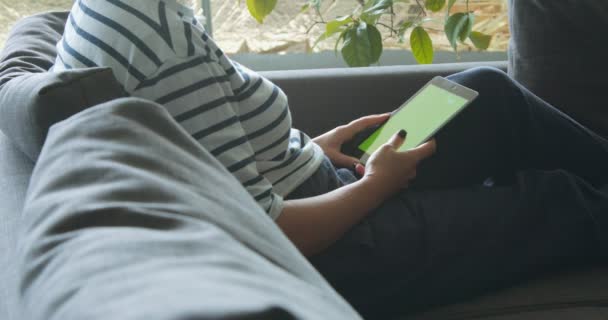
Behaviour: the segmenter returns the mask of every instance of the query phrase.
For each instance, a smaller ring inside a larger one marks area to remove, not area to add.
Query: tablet
[[[400,107],[392,113],[389,119],[383,124],[376,128],[369,129],[356,136],[351,143],[350,154],[360,159],[361,163],[365,165],[372,153],[388,141],[391,137],[402,129],[408,133],[404,143],[398,151],[405,151],[416,147],[430,139],[446,124],[469,105],[479,94],[475,91],[442,77],[435,77]]]

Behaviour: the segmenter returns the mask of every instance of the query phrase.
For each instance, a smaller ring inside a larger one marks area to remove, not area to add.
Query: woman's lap
[[[515,184],[508,186],[487,186],[481,185],[451,189],[427,191],[404,191],[387,201],[363,220],[334,245],[321,254],[310,259],[313,264],[342,295],[356,308],[365,315],[374,316],[393,311],[414,310],[436,304],[451,302],[514,283],[539,272],[566,265],[584,262],[598,255],[599,249],[592,216],[601,212],[599,205],[589,211],[589,205],[598,192],[582,180],[564,171],[529,171],[519,173]],[[608,196],[604,195],[603,202],[608,202]]]
[[[600,139],[514,84],[498,71],[482,69],[451,76],[453,80],[475,87],[485,97],[438,134],[438,155],[423,165],[413,186],[387,201],[352,229],[340,240],[321,254],[311,259],[312,263],[345,298],[366,316],[378,316],[398,308],[412,310],[434,304],[450,302],[515,282],[538,272],[571,263],[581,263],[599,255],[600,236],[605,234],[600,228],[608,224],[604,213],[608,211],[608,195],[597,191],[594,187],[607,183],[608,148],[605,140]],[[352,172],[345,169],[336,170],[327,160],[314,177],[290,194],[291,198],[308,197],[327,192],[356,180]],[[569,142],[565,137],[576,143],[576,154],[593,158],[577,159],[565,154],[571,150],[557,148]],[[526,104],[510,107],[506,101],[492,105],[492,99],[508,98],[509,102]],[[545,126],[552,133],[562,130],[557,137],[543,137]],[[485,178],[495,178],[497,185],[484,184]],[[536,146],[544,141],[550,146]]]
[[[608,142],[590,131],[531,93],[499,70],[490,68],[476,68],[447,77],[454,81],[477,90],[480,94],[476,100],[436,135],[437,145],[437,154],[420,164],[416,186],[424,189],[440,187],[454,187],[478,183],[491,176],[511,183],[514,172],[531,169],[543,169],[548,170],[563,169],[580,176],[597,186],[608,183]]]

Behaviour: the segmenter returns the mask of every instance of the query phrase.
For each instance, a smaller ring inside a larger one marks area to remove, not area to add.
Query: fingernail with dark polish
[[[401,138],[405,138],[407,134],[407,132],[403,129],[401,129],[398,134]]]
[[[356,168],[356,173],[360,176],[358,177],[363,177],[365,174],[365,167],[361,164],[359,164]]]

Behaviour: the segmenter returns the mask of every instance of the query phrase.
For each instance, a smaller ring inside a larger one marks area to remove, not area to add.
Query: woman
[[[503,285],[560,264],[580,262],[601,257],[603,227],[608,204],[608,142],[574,122],[496,70],[483,68],[452,75],[450,79],[481,92],[479,98],[436,136],[436,140],[406,152],[396,152],[407,136],[401,131],[371,157],[365,169],[356,160],[340,152],[341,145],[362,130],[387,120],[388,114],[361,118],[313,139],[292,127],[286,96],[270,82],[226,57],[197,21],[190,7],[172,0],[76,0],[62,39],[58,44],[58,57],[53,70],[109,65],[128,93],[163,104],[188,133],[227,167],[300,250],[336,288],[364,315],[376,316],[399,307],[419,307],[428,302],[442,303]],[[362,175],[358,180],[354,169]]]

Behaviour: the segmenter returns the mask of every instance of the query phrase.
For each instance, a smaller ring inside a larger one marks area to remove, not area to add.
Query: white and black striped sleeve
[[[231,90],[230,75],[225,70],[213,57],[196,55],[189,57],[175,57],[164,62],[157,72],[146,78],[133,93],[133,95],[147,98],[165,106],[174,119],[198,142],[218,159],[241,183],[251,195],[272,218],[278,217],[282,209],[284,199],[273,190],[271,182],[260,174],[255,158],[255,153],[250,143],[247,133],[242,126],[238,112],[239,96]]]

